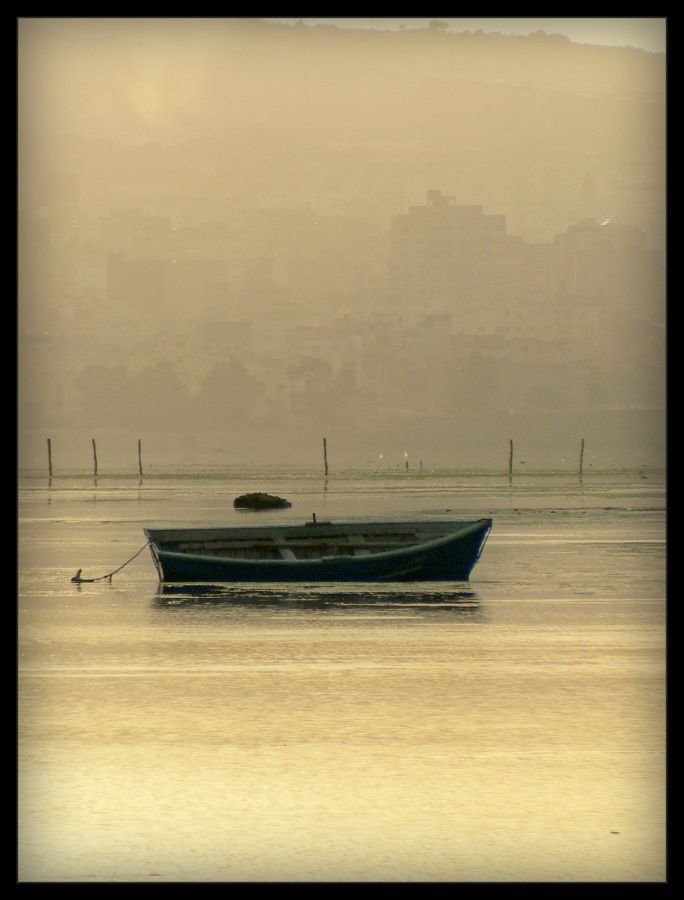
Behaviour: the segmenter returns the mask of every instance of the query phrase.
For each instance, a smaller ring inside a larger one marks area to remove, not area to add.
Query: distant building
[[[633,226],[616,223],[609,219],[599,223],[596,219],[586,219],[568,227],[567,231],[554,237],[554,260],[560,281],[560,290],[565,295],[577,299],[600,303],[604,310],[621,316],[664,320],[665,296],[665,271],[663,253],[648,247],[642,230]]]
[[[393,219],[390,232],[389,289],[392,302],[398,305],[451,305],[455,301],[472,298],[479,285],[478,270],[504,257],[506,245],[506,217],[502,215],[485,215],[481,206],[455,204],[454,199],[438,190],[429,190],[426,205],[409,207],[409,213]]]
[[[167,217],[145,215],[141,209],[121,209],[112,211],[108,216],[102,218],[100,222],[100,241],[105,254],[121,253],[129,257],[158,258],[166,256],[171,253],[174,245],[174,237],[171,220]]]
[[[508,338],[529,336],[542,340],[584,341],[587,350],[597,342],[599,327],[611,331],[619,320],[639,319],[663,323],[665,304],[664,260],[661,252],[648,249],[641,229],[607,220],[583,219],[549,243],[529,244],[518,237],[506,235],[506,217],[484,214],[481,206],[460,206],[439,190],[430,190],[425,205],[410,207],[408,214],[396,217],[392,222],[388,280],[390,305],[414,313],[414,320],[425,311],[450,314],[454,334],[484,335],[493,334]]]
[[[119,253],[109,255],[107,259],[106,286],[107,306],[113,310],[121,308],[133,314],[137,309],[140,313],[163,310],[165,303],[165,262],[158,259],[140,258],[130,259]]]

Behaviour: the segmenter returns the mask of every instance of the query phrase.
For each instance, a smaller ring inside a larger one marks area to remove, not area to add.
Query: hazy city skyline
[[[239,19],[19,19],[19,393],[20,465],[39,466],[50,434],[74,467],[84,440],[106,434],[112,449],[143,436],[161,464],[316,461],[320,438],[327,434],[340,462],[363,465],[404,455],[436,465],[494,465],[509,436],[528,444],[532,464],[560,466],[582,436],[592,445],[597,465],[655,465],[663,460],[665,311],[664,56],[634,48],[574,44],[543,24],[519,38],[479,32],[471,20],[415,20],[410,28],[334,28]],[[617,25],[658,29],[664,20],[619,20]],[[606,20],[576,20],[573,24],[600,27]]]

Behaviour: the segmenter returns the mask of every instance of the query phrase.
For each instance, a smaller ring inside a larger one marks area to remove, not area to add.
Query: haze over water
[[[412,473],[377,476],[348,472],[323,480],[319,472],[263,470],[132,479],[75,477],[22,479],[20,492],[19,705],[19,875],[21,881],[398,881],[661,881],[665,880],[664,582],[664,483],[656,472],[573,475],[502,476]],[[468,584],[216,586],[160,589],[147,550],[107,582],[72,584],[69,578],[82,566],[84,578],[110,573],[144,545],[143,525],[305,521],[315,512],[325,519],[494,517],[494,528]],[[234,495],[259,488],[290,498],[293,508],[263,515],[233,511]]]

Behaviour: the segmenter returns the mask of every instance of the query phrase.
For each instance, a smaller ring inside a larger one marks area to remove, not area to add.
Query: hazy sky
[[[514,17],[454,18],[436,17],[448,24],[450,31],[481,30],[511,34],[526,34],[541,29],[547,32],[564,34],[574,42],[604,45],[631,46],[653,52],[666,52],[666,17],[560,17],[538,18]],[[275,18],[270,21],[287,22],[301,21],[306,24],[330,23],[342,27],[356,27],[386,29],[399,28],[402,24],[409,28],[425,28],[435,17],[426,18],[412,17],[397,18],[391,17],[367,18],[345,17],[325,18]]]

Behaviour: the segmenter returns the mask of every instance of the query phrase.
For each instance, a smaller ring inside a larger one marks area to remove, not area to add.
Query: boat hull
[[[467,581],[480,555],[492,525],[491,518],[458,524],[458,528],[435,538],[395,549],[363,555],[332,556],[315,559],[250,559],[230,558],[205,552],[192,552],[192,541],[174,542],[168,538],[169,532],[157,533],[152,529],[146,529],[153,558],[161,581],[183,583],[194,582],[239,583],[245,582],[278,583],[354,582]],[[184,543],[184,549],[178,549],[178,543]]]

